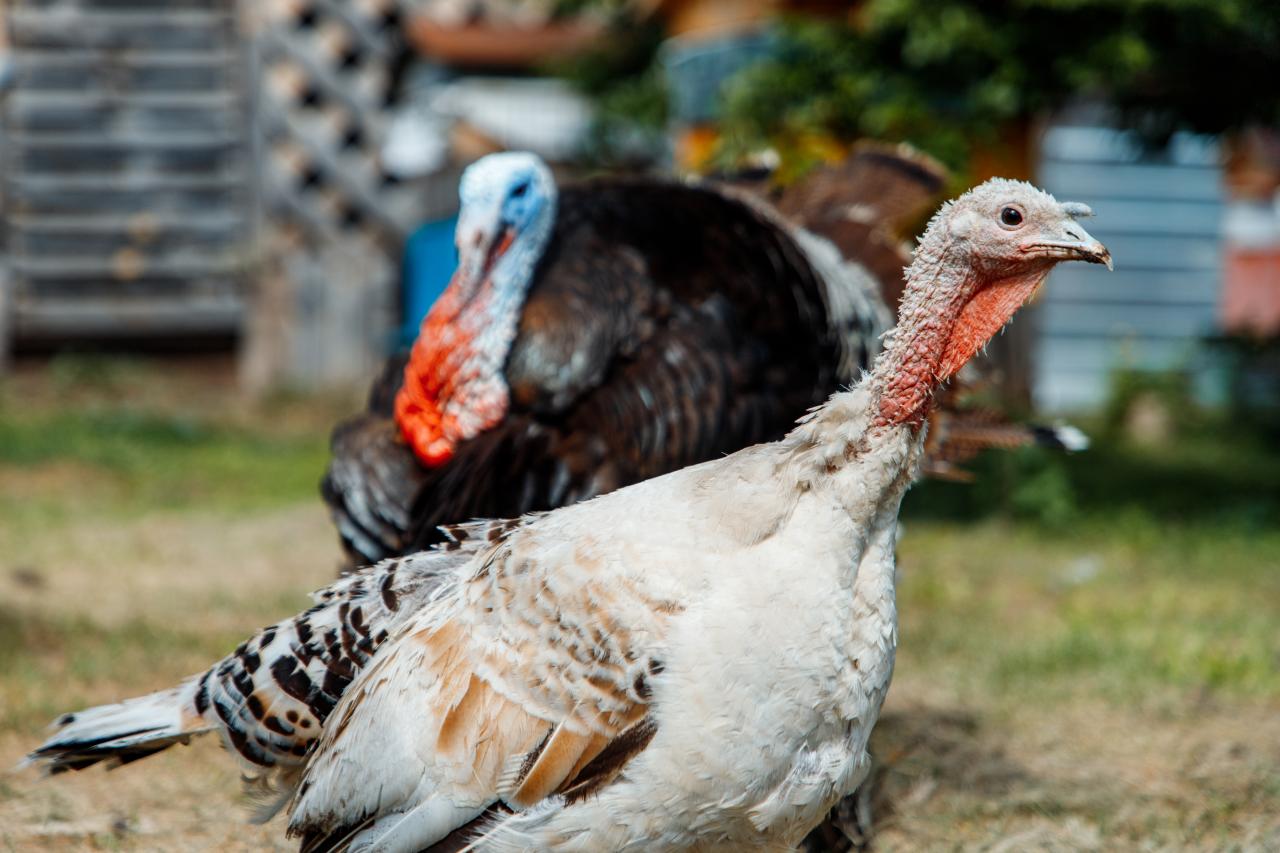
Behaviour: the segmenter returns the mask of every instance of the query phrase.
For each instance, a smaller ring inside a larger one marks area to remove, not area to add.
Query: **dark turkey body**
[[[392,417],[393,399],[403,377],[404,357],[392,358],[375,386],[366,412],[338,426],[332,439],[333,460],[321,488],[355,566],[423,548],[442,539],[437,525],[475,518],[507,518],[562,506],[782,435],[806,411],[852,377],[835,375],[842,353],[855,346],[857,364],[868,365],[872,318],[829,317],[825,282],[785,227],[753,205],[711,189],[662,182],[611,180],[562,189],[553,238],[535,271],[504,372],[511,394],[511,408],[501,424],[458,446],[455,457],[440,468],[425,468],[404,442]]]

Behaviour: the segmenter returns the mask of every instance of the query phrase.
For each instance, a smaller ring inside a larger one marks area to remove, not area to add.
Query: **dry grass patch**
[[[0,575],[0,649],[0,766],[11,766],[42,737],[44,725],[60,712],[165,687],[227,653],[246,633],[306,606],[306,592],[331,580],[338,557],[334,535],[318,501],[246,516],[158,513],[132,521],[68,526],[60,536],[28,538],[23,563],[42,566],[34,580],[26,572]],[[249,827],[247,805],[239,794],[239,768],[212,738],[115,771],[92,770],[38,783],[30,771],[0,782],[0,841],[16,849],[83,850],[286,849],[281,826]]]

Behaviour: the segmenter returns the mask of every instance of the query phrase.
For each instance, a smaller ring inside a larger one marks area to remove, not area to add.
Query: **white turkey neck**
[[[942,352],[974,273],[964,257],[950,251],[940,214],[930,225],[906,274],[907,284],[900,306],[898,323],[887,335],[888,342],[874,366],[850,391],[838,393],[812,412],[787,438],[795,447],[796,474],[802,489],[826,479],[836,490],[852,515],[865,518],[875,507],[861,504],[870,498],[873,504],[909,479],[922,448],[925,431],[923,426],[940,383],[937,373]]]
[[[908,423],[920,428],[931,410],[934,397],[944,378],[938,375],[943,349],[959,315],[965,294],[971,293],[975,273],[969,261],[958,253],[949,251],[950,247],[940,215],[930,225],[906,273],[907,282],[899,307],[897,324],[887,334],[887,343],[868,378],[863,381],[879,409],[877,418],[885,424]]]
[[[476,348],[482,355],[483,364],[475,366],[484,375],[500,375],[502,367],[515,336],[522,308],[532,282],[535,270],[550,240],[554,206],[549,204],[538,220],[516,234],[509,249],[495,264],[490,273],[493,291],[492,301],[483,307],[483,320],[477,324]],[[461,310],[464,316],[472,315],[476,306],[468,305]]]

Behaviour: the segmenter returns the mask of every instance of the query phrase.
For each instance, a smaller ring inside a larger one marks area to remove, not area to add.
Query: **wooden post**
[[[12,274],[6,265],[0,264],[0,376],[6,373],[8,368],[11,354],[11,345],[12,279]]]
[[[0,377],[8,371],[11,354],[12,338],[12,304],[13,274],[7,263],[0,261]],[[0,15],[5,20],[0,26],[0,50],[11,57],[9,35],[8,0],[0,0]],[[9,251],[9,233],[5,223],[0,223],[0,246],[7,255]],[[3,184],[0,184],[0,213],[6,210],[8,201],[3,195]]]

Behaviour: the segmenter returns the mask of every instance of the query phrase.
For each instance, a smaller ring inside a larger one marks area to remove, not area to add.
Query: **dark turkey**
[[[802,414],[856,375],[878,351],[878,335],[891,321],[877,282],[861,265],[846,262],[831,244],[795,227],[756,197],[722,187],[649,179],[607,179],[556,189],[547,168],[529,154],[500,154],[480,160],[464,176],[458,238],[460,265],[451,286],[432,309],[411,355],[391,359],[372,391],[368,410],[336,428],[323,492],[354,564],[368,563],[440,541],[438,525],[471,518],[508,517],[561,506],[779,436]]]
[[[842,164],[821,169],[784,192],[771,192],[766,181],[727,180],[697,184],[645,178],[601,179],[558,189],[545,165],[531,154],[510,153],[488,156],[467,170],[460,189],[459,266],[453,280],[426,318],[412,353],[391,358],[373,388],[367,411],[337,426],[332,439],[333,458],[322,488],[353,566],[418,550],[443,539],[437,526],[477,518],[504,518],[555,508],[782,435],[800,415],[868,367],[879,349],[879,334],[891,326],[908,254],[897,236],[944,188],[942,167],[904,148],[866,144]],[[1058,430],[1013,425],[984,411],[978,424],[955,403],[961,394],[955,385],[936,413],[925,470],[929,475],[963,479],[961,464],[987,445],[1062,444]]]

